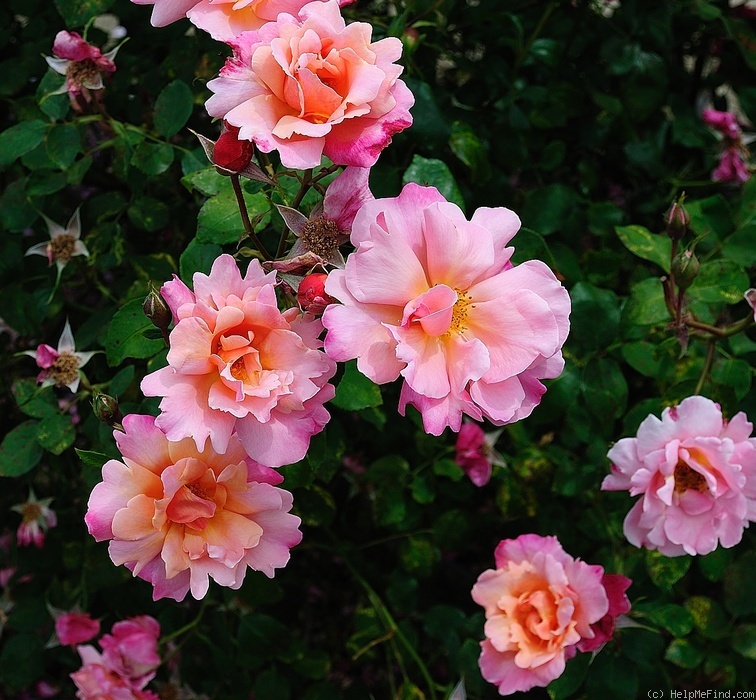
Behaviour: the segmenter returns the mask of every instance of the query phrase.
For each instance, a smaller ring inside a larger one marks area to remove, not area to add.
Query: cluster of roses
[[[99,633],[99,622],[82,613],[65,613],[56,619],[56,634],[62,644],[76,646],[82,662],[82,667],[70,675],[77,688],[76,697],[82,700],[94,700],[107,697],[116,700],[158,700],[158,695],[144,688],[153,679],[161,661],[157,648],[160,631],[160,624],[152,616],[144,615],[117,622],[113,626],[110,634],[103,635],[99,641],[100,651],[91,645],[82,643],[90,640]]]
[[[570,298],[551,270],[538,260],[513,266],[511,241],[519,228],[518,216],[504,208],[479,208],[469,220],[433,188],[408,184],[397,198],[375,200],[367,187],[369,170],[393,135],[410,125],[413,97],[400,78],[401,42],[392,38],[371,42],[372,28],[364,23],[345,24],[337,0],[226,2],[222,0],[134,0],[154,5],[153,24],[162,25],[184,16],[234,49],[219,77],[210,82],[209,114],[224,120],[224,133],[215,147],[225,169],[266,175],[250,161],[255,147],[264,154],[276,150],[284,167],[310,170],[325,156],[346,170],[329,186],[321,208],[307,217],[293,209],[279,208],[298,241],[287,257],[264,267],[253,259],[243,277],[233,256],[221,255],[208,274],[195,273],[192,290],[176,277],[160,289],[174,319],[166,367],[143,378],[143,393],[161,398],[159,417],[127,415],[115,437],[124,461],[110,460],[90,498],[86,523],[97,540],[110,540],[110,557],[153,585],[155,598],[204,597],[210,580],[238,589],[249,567],[272,576],[303,536],[277,468],[304,458],[311,439],[330,419],[324,405],[334,394],[335,363],[355,359],[359,370],[379,385],[403,378],[399,411],[411,405],[421,413],[425,431],[438,436],[448,427],[460,432],[459,459],[479,486],[490,476],[490,454],[479,427],[462,423],[463,416],[501,426],[529,416],[546,390],[541,380],[558,377],[564,366],[561,350],[569,329]],[[733,546],[756,515],[756,463],[750,424],[741,413],[726,425],[717,406],[703,397],[690,397],[658,419],[647,417],[636,437],[619,441],[609,453],[615,467],[602,486],[644,495],[625,520],[628,540],[669,555],[709,552],[718,545]],[[570,557],[553,537],[525,535],[498,545],[495,570],[483,572],[472,592],[487,617],[481,660],[482,674],[504,694],[550,683],[576,651],[594,651],[611,637],[616,617],[630,610],[625,592],[631,581]],[[325,285],[300,287],[300,307],[280,312],[275,288],[288,271],[318,265]],[[93,648],[84,664],[113,672]],[[48,350],[48,371],[64,352],[74,355],[72,340],[69,349]],[[355,249],[344,262],[338,247],[349,238]]]

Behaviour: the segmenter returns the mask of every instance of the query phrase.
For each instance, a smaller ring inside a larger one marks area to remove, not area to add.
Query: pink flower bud
[[[100,633],[100,622],[91,618],[89,614],[76,612],[69,612],[61,615],[55,620],[55,628],[56,634],[62,645],[73,646],[84,643],[92,639]]]
[[[308,311],[316,315],[321,314],[328,305],[334,302],[334,299],[325,292],[325,285],[328,275],[325,273],[312,273],[304,278],[300,284],[297,295],[297,299],[300,306],[304,311]]]

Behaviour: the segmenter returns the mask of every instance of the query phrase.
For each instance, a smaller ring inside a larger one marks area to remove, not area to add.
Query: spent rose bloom
[[[142,615],[115,623],[110,633],[103,636],[98,642],[103,650],[102,659],[107,667],[129,682],[134,689],[143,689],[154,676],[161,662],[157,647],[160,634],[160,624],[150,615]]]
[[[94,619],[87,613],[72,611],[58,615],[55,621],[55,632],[61,644],[74,647],[85,642],[89,641],[99,634],[100,630],[100,624],[98,620]]]
[[[720,153],[719,162],[711,174],[711,180],[719,182],[742,184],[748,181],[751,175],[745,156],[744,149],[736,145],[732,145]]]
[[[488,483],[491,476],[493,463],[504,466],[503,458],[493,449],[501,432],[500,430],[487,434],[477,423],[465,422],[460,428],[455,447],[455,460],[475,486],[481,487]]]
[[[309,2],[296,15],[284,13],[255,31],[245,32],[231,42],[234,51],[217,78],[207,84],[213,94],[206,104],[208,113],[240,128],[240,138],[253,140],[263,152],[278,151],[284,167],[303,169],[319,166],[323,154],[339,165],[372,166],[393,135],[412,125],[409,110],[415,100],[399,77],[403,68],[395,63],[403,51],[401,41],[393,36],[372,43],[372,26],[361,21],[346,25],[336,0]]]
[[[742,184],[750,179],[750,172],[747,161],[748,154],[743,137],[742,129],[735,115],[729,112],[707,109],[702,112],[702,119],[709,127],[716,131],[722,143],[718,164],[711,174],[711,180],[719,182]]]
[[[602,483],[602,490],[628,490],[632,496],[641,496],[624,519],[624,534],[633,545],[657,550],[667,556],[707,554],[718,546],[731,547],[738,543],[750,521],[756,520],[756,438],[750,437],[753,427],[743,412],[738,413],[727,423],[718,404],[702,396],[690,396],[675,407],[665,409],[660,420],[651,414],[640,424],[636,437],[620,439],[608,452],[612,472]]]
[[[362,205],[374,199],[369,187],[370,168],[347,167],[328,186],[321,203],[317,205],[307,218],[297,210],[281,205],[276,205],[288,228],[296,235],[296,241],[288,254],[284,259],[272,262],[270,266],[282,273],[291,273],[299,271],[310,272],[314,266],[324,267],[328,265],[343,268],[345,263],[339,247],[348,240],[354,218]]]
[[[567,659],[574,655],[577,643],[594,637],[593,625],[603,618],[610,608],[606,591],[602,583],[603,567],[585,563],[568,555],[556,538],[527,534],[514,539],[502,540],[495,550],[496,569],[483,571],[472,590],[473,600],[484,607],[486,619],[479,663],[484,679],[498,687],[500,695],[504,695],[546,685],[563,673]]]
[[[84,243],[80,240],[81,229],[80,211],[78,207],[65,228],[59,225],[43,215],[42,216],[46,223],[50,237],[49,241],[36,244],[25,252],[25,256],[34,255],[41,255],[47,258],[49,265],[55,263],[59,271],[69,262],[72,257],[80,255],[88,256],[89,252]]]
[[[234,429],[251,458],[267,466],[276,467],[299,461],[306,452],[312,435],[321,431],[330,417],[323,404],[334,396],[334,387],[327,382],[335,373],[335,363],[320,350],[321,323],[292,309],[282,314],[278,309],[275,290],[275,272],[265,273],[256,259],[251,262],[243,279],[233,257],[223,254],[214,262],[209,275],[194,274],[194,293],[177,278],[162,287],[161,294],[172,310],[176,324],[170,335],[168,366],[145,377],[141,386],[146,396],[163,396],[156,424],[173,441],[192,437],[201,451],[209,437],[216,452],[225,452]]]
[[[225,453],[217,453],[210,444],[201,452],[191,438],[172,442],[157,428],[153,417],[133,414],[123,417],[124,432],[113,432],[124,461],[110,460],[103,467],[103,481],[95,486],[90,497],[85,522],[96,541],[111,540],[108,553],[115,564],[124,564],[137,576],[154,584],[154,600],[165,597],[180,601],[190,591],[197,600],[205,596],[209,586],[209,576],[221,585],[237,589],[241,586],[248,567],[262,572],[272,579],[275,569],[287,565],[290,548],[300,542],[299,518],[289,513],[292,505],[291,494],[274,486],[282,481],[281,475],[250,460],[236,434],[229,438]]]
[[[76,352],[72,330],[67,319],[58,343],[57,350],[46,344],[40,344],[35,351],[25,351],[23,354],[34,358],[38,366],[42,371],[37,375],[37,380],[43,387],[54,385],[60,387],[65,386],[75,393],[78,389],[80,381],[80,369],[86,364],[96,352]]]
[[[519,228],[519,218],[506,208],[479,208],[469,222],[457,206],[446,201],[436,189],[409,183],[396,198],[374,200],[363,205],[353,222],[351,239],[357,250],[348,257],[345,270],[331,271],[325,291],[341,303],[327,307],[322,320],[328,331],[324,349],[337,362],[357,358],[358,370],[380,385],[404,376],[399,411],[411,404],[422,413],[425,431],[439,436],[447,426],[458,432],[463,413],[478,421],[486,417],[497,426],[528,417],[546,390],[539,380],[558,376],[563,368],[561,349],[568,333],[569,297],[550,269],[541,261],[529,261],[514,267],[511,263],[512,247],[506,247]]]
[[[624,615],[630,611],[631,605],[626,593],[633,580],[621,575],[604,573],[601,581],[607,595],[609,607],[607,613],[599,620],[590,626],[595,637],[582,639],[577,646],[578,650],[582,652],[595,652],[612,639],[618,616]]]
[[[47,530],[57,525],[57,517],[54,511],[49,507],[54,498],[37,499],[34,491],[30,489],[29,496],[26,502],[11,506],[11,510],[22,515],[22,521],[17,528],[17,541],[19,546],[28,546],[33,545],[38,548],[43,548]]]
[[[103,89],[103,74],[115,73],[116,67],[114,60],[120,46],[102,54],[99,48],[88,43],[78,33],[62,30],[56,35],[53,45],[53,57],[45,57],[46,61],[52,70],[67,77],[64,85],[53,94],[69,93],[73,105],[76,106],[75,98],[81,96],[87,103],[93,98],[90,91]]]

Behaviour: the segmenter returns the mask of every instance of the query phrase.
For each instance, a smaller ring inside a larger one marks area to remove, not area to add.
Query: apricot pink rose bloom
[[[161,660],[158,651],[158,642],[160,635],[160,624],[153,618],[147,614],[120,621],[113,625],[111,633],[104,636],[98,641],[103,651],[102,657],[106,666],[128,681],[135,689],[141,689],[154,677]]]
[[[322,319],[327,331],[325,350],[337,362],[356,358],[358,369],[378,385],[404,377],[400,401],[400,413],[409,403],[421,412],[426,432],[440,435],[447,426],[459,432],[463,413],[478,421],[485,417],[498,426],[528,417],[546,390],[540,379],[557,377],[563,369],[561,350],[569,329],[570,297],[546,264],[532,260],[513,267],[510,259],[514,249],[507,246],[519,228],[519,218],[506,208],[479,208],[468,221],[457,205],[447,202],[436,189],[410,183],[397,198],[374,200],[363,205],[354,219],[350,238],[356,249],[348,258],[345,269],[331,271],[324,291],[340,302],[327,308]]]
[[[151,20],[152,26],[165,26],[186,16],[199,28],[207,32],[216,40],[227,42],[245,31],[258,29],[267,22],[276,20],[279,14],[283,12],[295,14],[310,0],[132,0],[135,4],[146,5],[154,5]],[[355,0],[340,0],[340,6],[349,4]]]
[[[312,435],[321,431],[330,417],[322,403],[334,397],[334,387],[327,382],[335,373],[335,363],[322,352],[318,337],[323,329],[320,321],[291,309],[282,314],[278,309],[275,290],[276,272],[265,273],[256,259],[251,262],[243,279],[233,257],[223,254],[214,263],[209,275],[195,273],[193,292],[177,278],[162,287],[161,293],[171,309],[176,324],[169,337],[168,366],[145,377],[141,386],[144,395],[163,396],[156,424],[172,442],[192,437],[201,451],[209,438],[216,452],[225,453],[234,430],[251,458],[267,466],[276,467],[298,461],[305,455]]]
[[[624,520],[624,534],[632,545],[658,551],[667,556],[707,554],[720,545],[727,548],[739,543],[747,526],[756,519],[756,438],[751,437],[753,426],[741,411],[728,422],[724,420],[719,405],[703,396],[690,396],[677,406],[665,409],[660,419],[650,414],[640,425],[636,437],[620,439],[607,453],[612,463],[611,472],[602,483],[602,490],[628,490],[632,496],[641,496]]]
[[[284,13],[255,31],[245,32],[230,42],[234,51],[217,78],[207,83],[213,94],[206,104],[208,113],[240,128],[239,138],[253,140],[262,152],[278,151],[284,167],[303,169],[319,166],[323,154],[339,165],[372,166],[393,135],[412,125],[409,109],[415,100],[399,76],[403,69],[395,63],[401,57],[402,43],[394,36],[372,42],[372,26],[361,21],[345,25],[337,0],[310,2],[295,14]]]
[[[480,669],[485,680],[497,686],[501,696],[547,685],[563,673],[567,659],[574,655],[578,642],[595,637],[592,625],[600,620],[609,611],[609,602],[602,582],[603,568],[576,560],[564,551],[557,538],[526,534],[514,539],[500,541],[495,552],[496,569],[484,571],[472,589],[472,598],[485,609],[485,639],[481,644]]]
[[[103,481],[92,490],[85,519],[89,531],[97,541],[110,540],[109,555],[116,565],[125,564],[135,575],[154,584],[154,600],[165,597],[181,601],[189,590],[197,600],[205,596],[211,578],[221,585],[237,589],[242,585],[248,567],[273,577],[275,569],[287,565],[290,548],[300,542],[299,518],[291,514],[292,498],[290,493],[273,485],[283,481],[279,473],[250,460],[236,434],[229,439],[225,453],[217,453],[210,444],[200,452],[192,439],[168,441],[151,416],[128,415],[123,418],[124,432],[115,431],[114,436],[124,461],[110,460],[103,467]]]

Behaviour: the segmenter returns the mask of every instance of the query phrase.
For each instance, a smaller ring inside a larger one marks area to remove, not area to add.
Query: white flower
[[[72,257],[79,255],[89,256],[89,252],[85,245],[80,239],[81,231],[80,208],[77,208],[65,228],[57,224],[42,214],[47,225],[50,238],[49,242],[38,243],[27,250],[25,255],[41,255],[47,257],[49,264],[55,263],[60,272]]]

